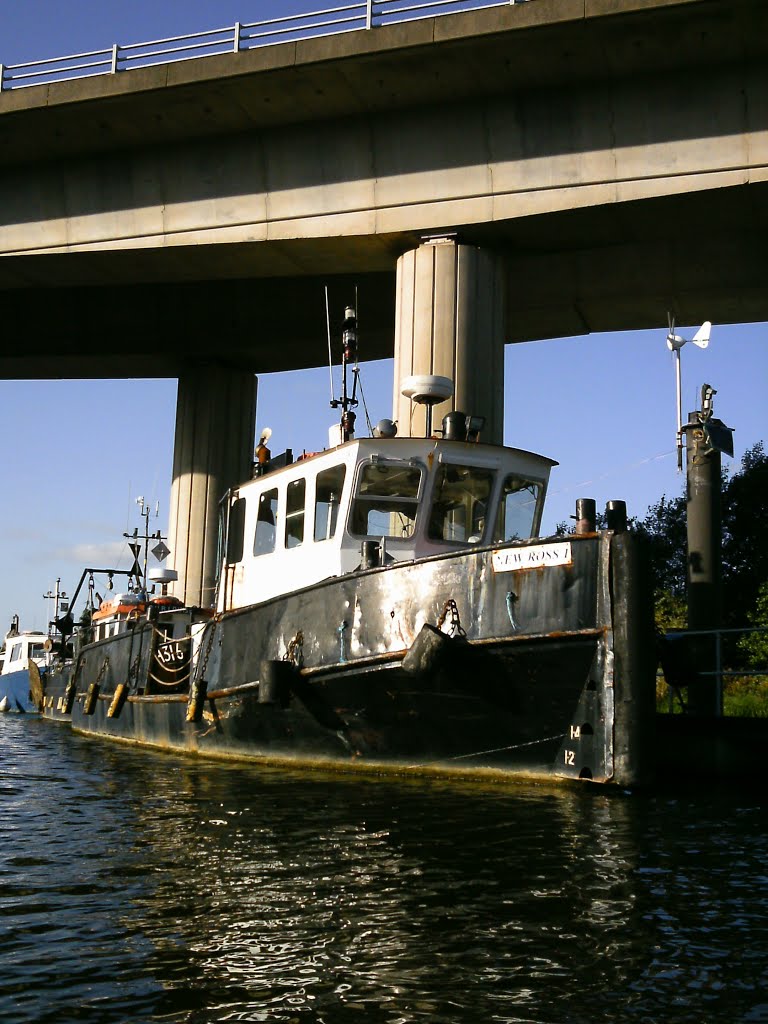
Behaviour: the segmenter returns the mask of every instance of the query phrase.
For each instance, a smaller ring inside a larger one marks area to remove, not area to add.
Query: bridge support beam
[[[424,436],[426,429],[426,409],[414,405],[399,392],[402,378],[414,374],[435,374],[451,378],[454,383],[454,398],[434,407],[433,426],[439,426],[441,418],[449,411],[456,410],[487,418],[481,439],[493,443],[503,442],[504,280],[499,263],[491,252],[447,239],[440,239],[425,243],[399,257],[397,269],[393,417],[398,423],[400,436]]]
[[[219,501],[227,489],[251,477],[252,473],[257,381],[253,373],[202,364],[179,378],[178,387],[174,457],[169,522],[169,544],[172,554],[170,559],[179,576],[173,592],[188,604],[206,607],[214,604]]]

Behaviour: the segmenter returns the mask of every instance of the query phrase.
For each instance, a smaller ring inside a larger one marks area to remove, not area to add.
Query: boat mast
[[[69,605],[66,592],[60,589],[61,578],[59,576],[56,581],[54,590],[49,589],[47,593],[43,595],[44,600],[54,600],[54,613],[52,617],[49,617],[48,628],[48,636],[51,637],[54,629],[58,630],[56,624],[61,615],[69,611]]]
[[[129,546],[134,557],[134,563],[128,575],[136,578],[138,588],[143,587],[146,593],[149,546],[149,540],[158,541],[158,546],[154,548],[153,552],[159,560],[167,556],[168,552],[163,542],[166,538],[162,537],[160,529],[150,535],[149,528],[149,520],[152,514],[151,508],[142,495],[135,499],[140,509],[140,514],[144,521],[143,534],[139,536],[138,527],[135,527],[132,534],[126,533],[122,534],[129,542]],[[156,503],[154,514],[157,519],[159,515],[159,503]],[[143,547],[143,569],[138,559]]]
[[[346,306],[342,335],[342,393],[340,399],[332,398],[330,404],[332,408],[342,408],[340,423],[342,443],[353,439],[356,416],[352,409],[358,406],[358,401],[356,397],[358,374],[353,367],[354,382],[351,396],[348,392],[348,370],[350,363],[357,363],[357,322],[355,308]]]

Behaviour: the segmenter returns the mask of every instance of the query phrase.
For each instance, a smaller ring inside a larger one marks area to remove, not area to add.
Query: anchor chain
[[[195,679],[204,679],[208,662],[211,652],[216,629],[221,617],[220,613],[216,613],[211,620],[211,628],[206,648],[203,657],[202,662],[198,662],[198,671],[195,675]]]
[[[99,685],[105,674],[110,662],[108,654],[105,658],[103,663],[95,680],[93,685]]]
[[[303,631],[299,630],[291,640],[288,645],[282,660],[286,662],[290,662],[297,668],[302,668],[304,659],[303,656],[303,644],[304,640]]]
[[[221,613],[216,613],[210,621],[210,632],[201,661],[197,663],[195,675],[191,678],[187,702],[186,722],[195,723],[200,721],[207,694],[207,682],[205,675],[212,648],[217,626],[221,618]]]
[[[454,599],[448,599],[445,604],[442,612],[437,621],[436,626],[441,631],[443,626],[447,621],[449,629],[448,636],[452,638],[457,637],[466,637],[466,632],[461,624],[460,616],[457,605]]]
[[[95,681],[89,685],[83,700],[83,713],[89,716],[93,714],[99,697],[101,681],[105,675],[110,660],[108,655],[106,655]],[[67,694],[67,713],[71,712],[72,700],[74,694]]]

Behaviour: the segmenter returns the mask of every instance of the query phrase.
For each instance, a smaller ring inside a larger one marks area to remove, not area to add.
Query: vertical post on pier
[[[4,76],[5,72],[4,65],[0,62],[0,92],[4,91],[3,90],[4,84]]]
[[[366,0],[366,29],[370,30],[373,25],[373,6],[374,0]]]
[[[699,412],[691,412],[686,428],[687,499],[688,628],[693,631],[714,630],[722,626],[721,545],[722,524],[721,505],[721,453],[708,442]],[[699,676],[696,685],[689,689],[688,709],[691,714],[714,716],[721,713],[718,676],[712,672],[715,668],[715,641],[710,637],[694,638],[697,665],[710,674]]]
[[[215,591],[219,501],[227,490],[252,476],[257,381],[254,375],[246,371],[208,365],[196,367],[179,378],[169,525],[169,543],[173,565],[179,576],[173,592],[188,604],[209,607],[214,603]]]
[[[610,542],[611,594],[613,633],[613,759],[614,783],[621,786],[632,786],[649,782],[653,773],[653,736],[654,730],[656,657],[654,643],[653,600],[648,558],[641,539],[631,532],[626,531],[613,534]]]
[[[110,70],[112,74],[116,74],[118,70],[118,54],[119,48],[117,43],[114,43],[112,49],[111,64],[111,68]]]
[[[470,415],[484,416],[486,422],[481,434],[482,441],[502,444],[503,436],[504,316],[504,280],[501,266],[493,254],[477,247],[458,243],[449,237],[431,240],[401,256],[397,266],[393,418],[398,421],[399,436],[425,436],[427,411],[424,406],[414,406],[400,392],[402,378],[416,374],[433,374],[448,377],[454,382],[454,397],[435,407],[434,422],[438,424],[447,412],[457,410]]]

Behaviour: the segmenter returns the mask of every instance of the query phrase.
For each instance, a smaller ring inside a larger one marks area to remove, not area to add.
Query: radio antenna
[[[357,376],[356,365],[352,369],[354,379],[352,393],[348,394],[348,371],[350,364],[357,364],[357,327],[356,310],[350,306],[346,306],[342,337],[342,391],[340,400],[332,396],[330,404],[333,409],[341,408],[342,412],[340,426],[342,443],[351,440],[354,435],[354,427],[356,416],[351,410],[358,405],[357,392]]]
[[[326,321],[327,331],[328,361],[329,359],[329,376],[331,403],[333,405],[334,397],[334,393],[332,371],[332,356],[329,307],[329,299],[328,288],[326,284],[325,289]]]

